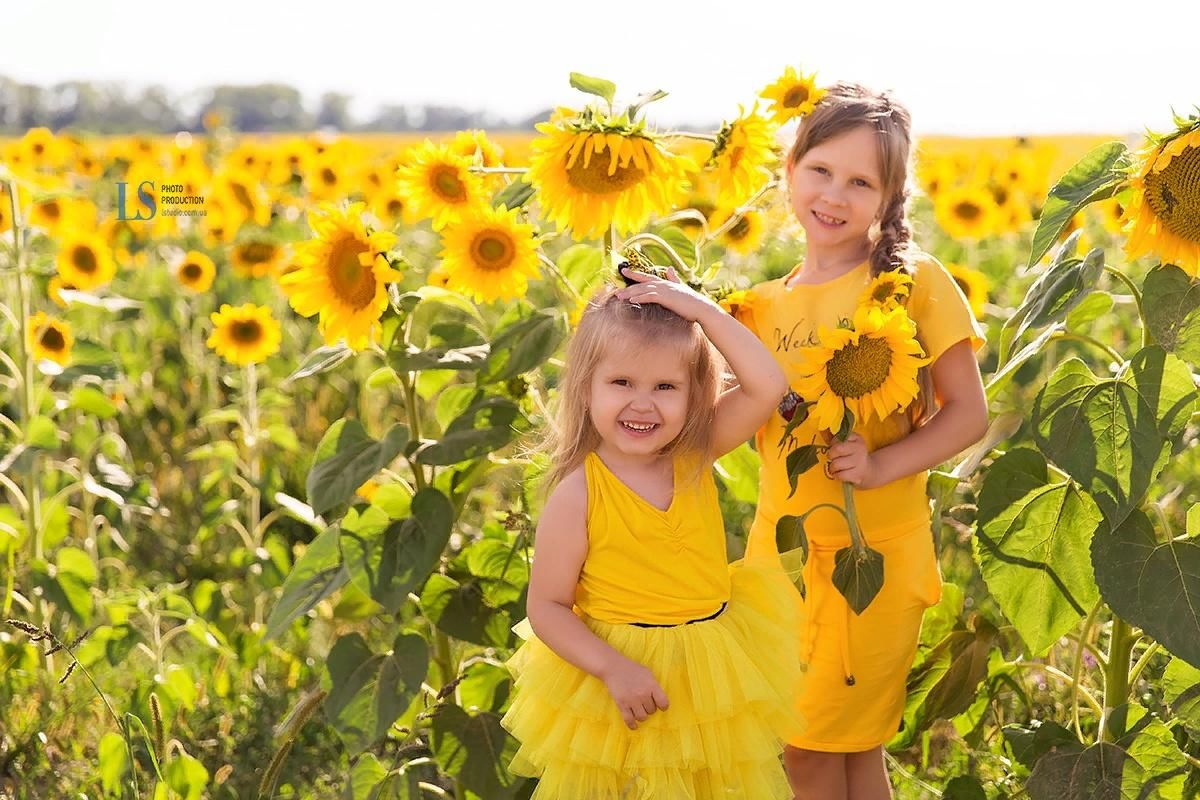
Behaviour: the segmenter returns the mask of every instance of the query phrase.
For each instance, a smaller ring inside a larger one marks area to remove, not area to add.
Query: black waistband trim
[[[668,624],[657,624],[637,622],[628,623],[638,627],[649,628],[662,628],[677,627],[680,625],[687,625],[699,622],[709,621],[714,619],[724,612],[727,606],[727,602],[723,602],[718,610],[711,615],[701,618],[690,620],[682,623]]]

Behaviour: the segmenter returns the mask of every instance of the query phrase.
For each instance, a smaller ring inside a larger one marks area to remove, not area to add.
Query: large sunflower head
[[[885,310],[861,305],[855,313],[852,328],[819,329],[819,344],[802,348],[797,379],[793,381],[795,390],[803,397],[815,402],[814,415],[820,429],[836,433],[842,428],[846,411],[850,412],[855,423],[864,422],[872,416],[881,420],[911,404],[919,395],[918,370],[930,362],[915,337],[915,326],[902,307]]]
[[[872,306],[888,310],[903,304],[910,293],[912,285],[912,277],[907,273],[901,270],[894,270],[881,273],[872,280],[860,298],[859,305]]]
[[[193,292],[200,293],[206,292],[212,285],[216,271],[214,263],[209,256],[196,250],[187,252],[183,259],[179,262],[174,271],[177,279],[183,287]]]
[[[458,222],[484,204],[484,192],[481,177],[471,171],[471,159],[444,146],[439,146],[427,139],[424,143],[411,151],[405,164],[398,168],[397,173],[400,195],[407,199],[414,213],[423,218],[431,218],[433,229],[439,230],[449,224]]]
[[[942,192],[935,202],[935,217],[942,228],[952,239],[979,240],[992,234],[996,225],[996,208],[994,199],[990,193],[981,187],[972,185],[958,187]]]
[[[957,263],[949,262],[945,266],[966,298],[977,320],[982,320],[984,316],[985,305],[987,302],[990,283],[986,275],[981,272]]]
[[[64,367],[69,361],[74,338],[69,324],[65,321],[53,318],[40,311],[29,318],[27,332],[27,345],[32,352],[35,360],[47,359]]]
[[[758,114],[757,102],[748,114],[739,106],[739,117],[732,122],[725,123],[717,134],[717,140],[706,164],[716,171],[718,188],[717,205],[734,207],[746,201],[766,184],[779,157],[775,139],[775,125]]]
[[[518,221],[518,211],[501,207],[486,209],[443,231],[444,248],[441,255],[449,289],[473,296],[478,302],[520,298],[525,294],[528,280],[538,277],[538,258],[533,226]]]
[[[237,307],[226,304],[209,316],[215,328],[205,343],[230,363],[241,366],[264,361],[267,357],[278,351],[281,340],[281,332],[279,324],[273,317],[269,308],[248,303]]]
[[[665,213],[678,205],[687,194],[687,174],[697,169],[693,160],[665,149],[656,135],[647,130],[643,121],[629,122],[627,117],[609,117],[591,106],[573,116],[557,115],[554,120],[534,126],[544,135],[532,142],[528,178],[537,191],[545,215],[563,229],[570,228],[578,237],[598,237],[614,225],[621,234],[643,227],[652,215]]]
[[[1153,253],[1163,261],[1175,264],[1193,276],[1200,275],[1200,117],[1181,121],[1176,130],[1166,136],[1153,139],[1141,153],[1131,181],[1132,191],[1126,213],[1128,237],[1125,249],[1130,259]]]
[[[303,316],[319,315],[319,327],[327,344],[331,345],[344,338],[351,349],[361,350],[373,339],[380,318],[387,305],[387,284],[399,280],[403,275],[392,268],[385,255],[397,241],[391,232],[369,230],[362,219],[363,203],[354,203],[343,209],[325,203],[308,213],[308,220],[315,237],[298,245],[294,263],[296,268],[281,276],[279,282],[293,309]]]
[[[230,254],[230,263],[235,273],[244,277],[256,278],[279,274],[285,259],[284,248],[270,239],[256,237],[234,244]]]
[[[763,89],[759,96],[772,102],[769,110],[775,123],[781,125],[791,120],[811,113],[816,104],[825,95],[825,90],[816,87],[816,72],[806,75],[789,66],[780,78]]]
[[[56,262],[58,273],[64,281],[84,291],[89,291],[108,283],[115,276],[116,268],[111,249],[107,241],[98,232],[76,230],[68,232],[60,244]]]

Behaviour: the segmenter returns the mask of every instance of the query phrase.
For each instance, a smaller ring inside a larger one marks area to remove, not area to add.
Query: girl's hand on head
[[[831,436],[826,436],[827,441],[832,442],[827,453],[828,468],[827,473],[831,478],[849,483],[861,489],[877,488],[879,475],[874,461],[864,438],[859,433],[852,433],[845,442],[833,440]]]
[[[719,313],[724,313],[717,304],[680,281],[673,268],[668,268],[669,280],[663,280],[648,274],[625,268],[621,272],[639,282],[635,285],[623,288],[617,294],[619,299],[637,304],[656,303],[691,321],[696,321],[702,316],[715,310]]]
[[[636,730],[638,722],[646,721],[655,711],[668,709],[668,700],[665,692],[650,670],[643,665],[626,658],[621,658],[603,677],[606,686],[626,724],[631,730]]]

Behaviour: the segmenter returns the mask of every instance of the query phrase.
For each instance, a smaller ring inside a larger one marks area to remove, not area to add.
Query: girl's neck
[[[848,272],[864,262],[869,257],[871,245],[869,240],[832,249],[819,249],[811,247],[807,252],[801,266],[788,281],[789,285],[800,283],[822,283],[836,278]]]
[[[620,452],[617,448],[609,446],[602,441],[595,451],[598,456],[609,468],[637,470],[651,469],[662,464],[663,460],[670,461],[670,457],[661,454],[633,455]]]

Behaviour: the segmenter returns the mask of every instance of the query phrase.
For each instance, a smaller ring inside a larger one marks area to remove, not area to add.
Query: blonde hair
[[[881,187],[884,200],[879,216],[869,233],[872,244],[868,258],[872,279],[885,271],[899,270],[911,276],[913,263],[919,252],[912,244],[912,228],[908,218],[908,202],[911,196],[912,152],[911,113],[887,92],[877,92],[855,83],[839,82],[827,88],[827,92],[800,124],[786,161],[790,171],[809,150],[856,128],[865,127],[877,132]],[[922,367],[918,373],[919,395],[910,408],[910,417],[914,427],[924,424],[937,408],[930,368]]]
[[[712,427],[717,399],[722,388],[723,359],[697,323],[685,319],[655,302],[638,305],[616,298],[617,287],[605,286],[590,299],[567,349],[565,360],[566,367],[559,389],[557,414],[539,448],[549,453],[551,462],[544,478],[543,490],[548,493],[567,475],[582,464],[587,454],[599,446],[601,438],[591,420],[588,406],[593,375],[598,365],[616,343],[622,341],[638,346],[666,344],[677,347],[688,371],[689,381],[688,399],[683,428],[661,451],[663,455],[700,454],[699,465],[706,468],[712,453]]]

